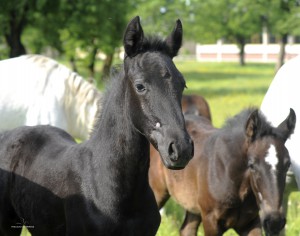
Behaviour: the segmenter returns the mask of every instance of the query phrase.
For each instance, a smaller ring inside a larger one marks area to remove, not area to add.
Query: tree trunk
[[[245,64],[245,49],[246,41],[244,37],[242,36],[237,36],[236,40],[237,39],[238,46],[240,50],[239,55],[239,62],[241,66],[244,66]]]
[[[282,36],[281,34],[280,41],[280,49],[276,65],[275,69],[276,73],[283,64],[284,64],[285,54],[286,54],[285,51],[285,47],[287,43],[288,34],[283,34]]]
[[[96,57],[98,50],[98,48],[94,47],[90,55],[90,60],[88,66],[88,67],[90,74],[89,82],[93,82],[95,77],[95,65]]]
[[[77,66],[76,63],[74,56],[71,56],[70,61],[71,67],[74,72],[78,72]]]
[[[6,41],[10,48],[9,56],[10,58],[15,57],[26,54],[26,50],[24,46],[21,41],[21,36],[27,22],[25,16],[27,12],[28,7],[26,5],[25,7],[23,15],[24,16],[18,17],[17,16],[17,12],[13,10],[10,13],[9,26],[10,24],[9,32],[5,34],[5,37]]]
[[[110,74],[110,70],[113,60],[114,53],[113,52],[111,53],[106,54],[106,60],[105,58],[104,63],[102,69],[102,74],[101,79],[102,81],[106,80],[109,76]]]

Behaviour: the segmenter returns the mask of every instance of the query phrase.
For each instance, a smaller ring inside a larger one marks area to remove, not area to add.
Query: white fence
[[[197,44],[196,47],[196,59],[199,61],[211,61],[215,62],[230,61],[239,62],[239,54],[240,50],[237,45],[231,44],[224,44],[218,43],[220,44],[209,44],[205,45]],[[247,44],[245,47],[245,62],[276,62],[280,49],[279,44],[266,44],[268,45],[260,44]],[[285,59],[287,60],[294,57],[300,53],[300,44],[288,44],[285,49],[286,53]]]

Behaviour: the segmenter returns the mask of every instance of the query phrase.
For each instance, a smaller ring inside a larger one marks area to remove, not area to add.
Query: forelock
[[[165,40],[158,36],[151,35],[144,38],[138,53],[143,53],[147,51],[152,52],[160,52],[167,55],[170,55],[169,47],[167,45]]]

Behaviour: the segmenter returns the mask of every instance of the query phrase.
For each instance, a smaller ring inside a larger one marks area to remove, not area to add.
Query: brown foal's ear
[[[126,55],[130,57],[132,57],[136,55],[137,54],[143,41],[144,35],[142,27],[140,23],[140,19],[139,16],[136,16],[130,21],[125,31],[124,37],[123,39],[123,43]]]
[[[285,141],[287,140],[294,131],[296,123],[296,116],[295,111],[291,108],[290,107],[290,112],[286,119],[280,124],[277,128],[282,134]]]
[[[258,109],[257,109],[253,111],[248,118],[247,122],[246,123],[245,129],[247,137],[249,138],[251,142],[255,140],[256,136],[261,125]]]

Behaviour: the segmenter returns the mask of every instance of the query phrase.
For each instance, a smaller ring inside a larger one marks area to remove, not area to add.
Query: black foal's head
[[[181,101],[182,93],[185,87],[185,81],[182,75],[177,69],[172,60],[177,53],[181,46],[182,40],[182,27],[181,22],[177,20],[176,25],[172,33],[164,40],[156,38],[145,38],[140,23],[139,17],[135,17],[128,25],[123,40],[125,51],[124,68],[129,89],[130,113],[133,124],[140,133],[144,134],[159,152],[166,167],[174,169],[179,169],[184,167],[193,156],[193,143],[186,130],[181,108]]]

